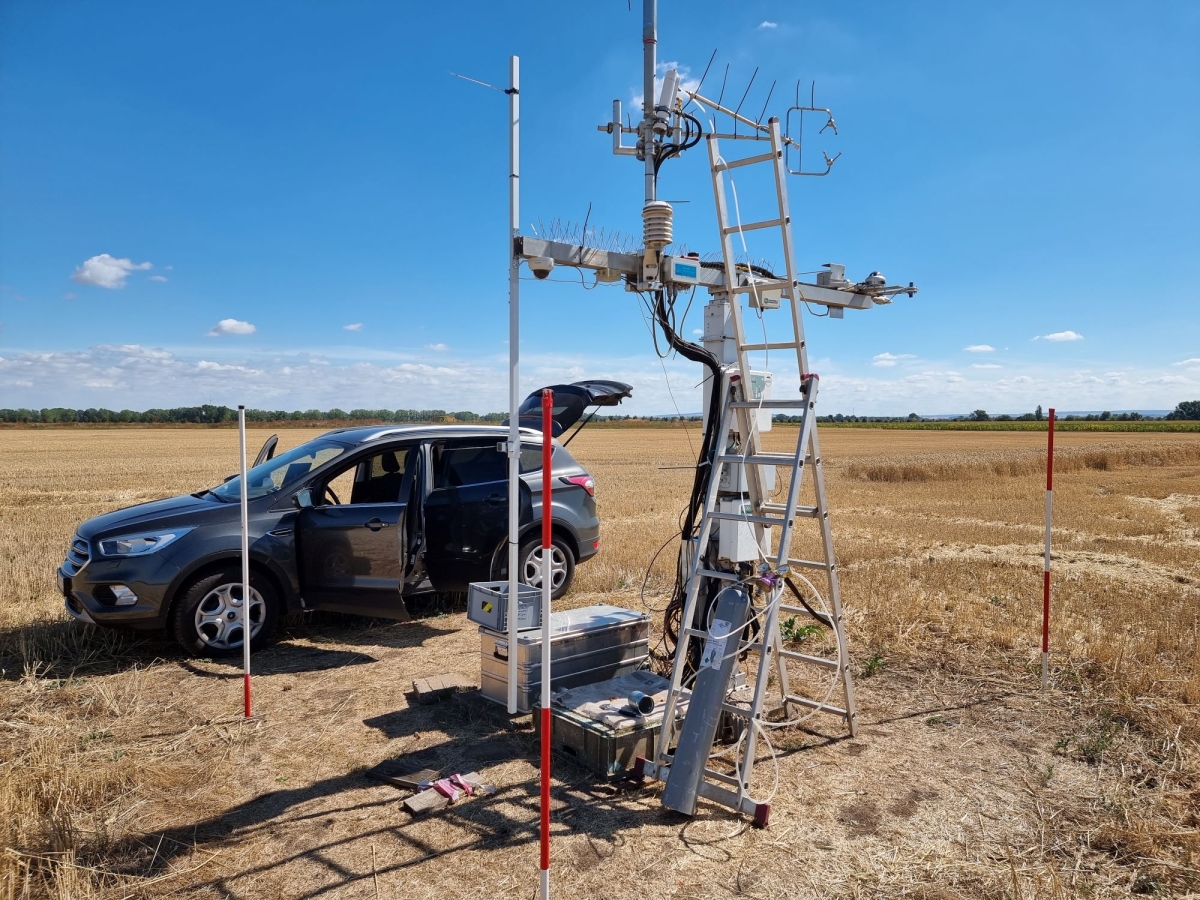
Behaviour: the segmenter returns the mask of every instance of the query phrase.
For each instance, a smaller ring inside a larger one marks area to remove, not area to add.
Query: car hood
[[[197,497],[193,495],[182,495],[177,497],[153,501],[117,510],[85,521],[77,529],[80,536],[88,540],[113,533],[149,529],[160,526],[167,527],[180,524],[196,525],[198,518],[206,518],[214,514],[220,515],[232,506],[209,497]]]

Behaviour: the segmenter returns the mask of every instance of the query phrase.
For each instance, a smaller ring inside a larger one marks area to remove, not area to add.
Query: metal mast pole
[[[509,268],[509,387],[508,582],[508,714],[517,714],[517,668],[518,612],[520,503],[519,480],[520,449],[519,396],[519,274],[520,258],[517,254],[515,241],[519,232],[519,56],[510,56],[510,87],[506,92],[509,96],[510,118],[509,153],[510,158],[509,197],[510,216],[508,242]]]
[[[654,114],[657,29],[657,0],[643,0],[644,85],[642,142],[645,168],[645,203],[656,200],[656,180],[655,171],[656,147],[654,136],[655,112]]]

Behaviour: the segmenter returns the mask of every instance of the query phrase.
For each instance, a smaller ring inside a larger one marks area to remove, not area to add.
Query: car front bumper
[[[96,625],[142,629],[161,628],[165,621],[164,597],[169,586],[180,572],[179,568],[166,557],[155,554],[147,557],[110,559],[106,558],[89,559],[77,568],[69,557],[56,573],[58,591],[64,598],[65,610],[76,620]],[[119,604],[113,588],[117,586],[125,586],[137,596],[133,603]]]

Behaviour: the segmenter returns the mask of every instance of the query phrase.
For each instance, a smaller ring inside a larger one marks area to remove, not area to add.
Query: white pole
[[[519,57],[513,55],[510,59],[510,87],[507,92],[510,100],[510,120],[509,233],[508,237],[509,271],[509,475],[508,495],[509,513],[508,539],[508,714],[517,714],[517,666],[520,504],[519,343],[520,336],[519,293],[519,258],[516,253],[515,240],[519,233]]]
[[[250,658],[251,631],[250,612],[251,601],[248,519],[248,487],[245,412],[245,405],[238,405],[238,418],[240,458],[241,562],[242,566],[242,595],[241,614],[243,641],[244,698],[244,714],[246,718],[251,717]]]

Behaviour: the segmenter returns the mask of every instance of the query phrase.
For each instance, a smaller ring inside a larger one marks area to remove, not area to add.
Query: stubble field
[[[769,793],[778,771],[770,828],[758,831],[712,805],[685,821],[661,809],[657,788],[604,783],[568,762],[556,762],[553,883],[559,897],[1047,897],[1185,896],[1200,889],[1200,441],[1195,434],[1063,434],[1056,476],[1052,689],[1038,691],[1044,434],[828,430],[821,434],[859,699],[860,736],[850,741],[837,721],[813,721],[775,736],[775,758],[761,747],[754,793]],[[289,624],[279,643],[257,656],[257,719],[240,721],[240,672],[233,662],[187,660],[162,639],[95,632],[65,620],[52,577],[78,521],[116,507],[210,486],[236,467],[235,432],[185,429],[0,430],[0,897],[529,897],[536,889],[536,749],[528,717],[513,722],[469,694],[430,708],[409,703],[412,679],[446,671],[479,678],[479,637],[458,606],[431,603],[415,622],[398,624],[318,614]],[[649,560],[675,529],[700,435],[679,429],[586,430],[570,449],[595,474],[604,534],[601,555],[581,568],[568,603],[662,608],[671,579],[670,547],[647,574]],[[450,771],[477,770],[498,792],[420,820],[408,817],[397,790],[362,777],[377,762],[425,750]],[[796,431],[777,426],[768,443],[783,450]],[[315,436],[297,429],[280,433],[284,448]]]

